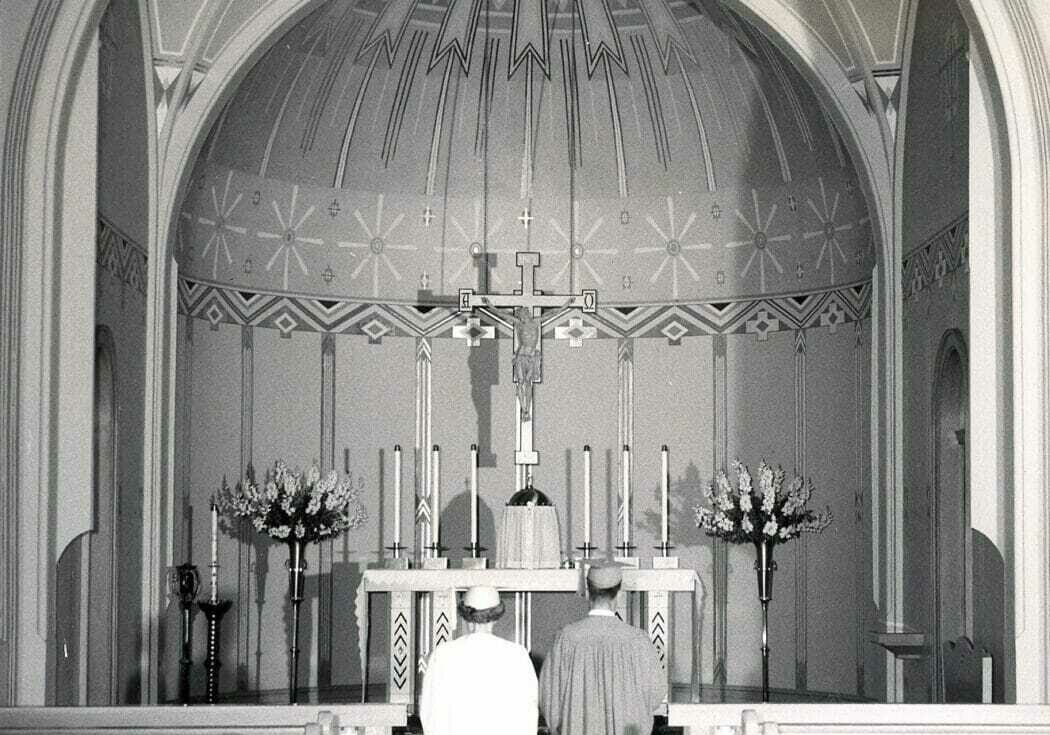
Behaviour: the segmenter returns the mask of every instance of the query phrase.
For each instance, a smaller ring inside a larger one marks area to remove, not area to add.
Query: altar
[[[478,584],[490,585],[501,591],[515,593],[515,640],[531,650],[531,593],[548,592],[573,594],[579,592],[581,575],[579,568],[559,569],[371,569],[366,571],[357,591],[356,609],[363,671],[367,672],[368,647],[383,642],[368,640],[371,600],[373,594],[390,594],[387,683],[387,702],[415,706],[418,678],[425,674],[427,656],[437,646],[451,639],[457,627],[457,592]],[[699,663],[697,658],[700,614],[704,593],[699,577],[693,569],[641,569],[625,568],[619,603],[620,617],[643,624],[662,661],[670,690],[672,666],[673,638],[684,627],[673,620],[673,594],[688,594],[691,598],[691,618],[683,629],[691,637],[690,688],[692,701],[699,701]]]

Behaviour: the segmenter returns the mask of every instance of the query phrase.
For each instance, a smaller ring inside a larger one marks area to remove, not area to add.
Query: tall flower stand
[[[292,640],[290,650],[290,670],[289,703],[294,705],[298,703],[299,612],[304,596],[306,561],[304,557],[305,542],[300,539],[289,540],[290,558],[287,565],[289,574],[289,592],[292,609]]]
[[[176,566],[169,576],[169,589],[173,597],[179,600],[181,611],[181,655],[179,663],[178,703],[184,705],[189,704],[189,682],[192,663],[192,625],[195,605],[200,585],[200,579],[197,567],[189,562]]]
[[[778,567],[772,557],[774,543],[770,540],[764,539],[756,544],[756,560],[754,566],[756,571],[760,601],[762,608],[762,644],[761,648],[762,660],[762,702],[770,702],[769,673],[768,615],[768,607],[772,597],[773,574]]]

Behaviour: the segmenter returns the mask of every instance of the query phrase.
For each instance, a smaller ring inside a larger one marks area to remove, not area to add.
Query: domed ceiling
[[[393,303],[445,302],[462,288],[510,291],[520,282],[514,252],[540,251],[537,287],[555,294],[596,288],[601,305],[726,301],[763,295],[813,292],[869,280],[873,261],[870,225],[855,171],[811,90],[780,53],[761,35],[731,14],[714,23],[697,2],[622,0],[389,0],[331,0],[288,32],[253,68],[219,118],[200,156],[178,225],[180,273],[195,280],[242,289]]]

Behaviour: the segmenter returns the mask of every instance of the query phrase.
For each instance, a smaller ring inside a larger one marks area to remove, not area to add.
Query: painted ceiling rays
[[[708,192],[717,190],[710,141],[689,69],[698,63],[681,26],[666,0],[655,0],[619,10],[634,18],[629,23],[618,20],[608,0],[515,0],[510,12],[494,10],[487,0],[449,0],[435,34],[429,24],[412,24],[413,18],[424,14],[418,0],[392,0],[379,8],[353,59],[364,67],[345,125],[332,186],[346,188],[350,153],[379,64],[383,62],[397,78],[380,156],[385,166],[393,161],[412,86],[419,73],[441,75],[436,101],[425,188],[428,198],[433,196],[452,94],[461,79],[480,73],[475,154],[483,155],[501,37],[508,41],[505,52],[507,80],[520,80],[522,125],[520,195],[525,201],[531,198],[544,85],[552,80],[555,62],[559,61],[570,166],[583,164],[583,138],[579,96],[584,84],[577,58],[582,48],[587,83],[595,79],[604,93],[620,198],[630,196],[628,153],[624,137],[623,83],[631,86],[631,107],[635,80],[641,81],[657,161],[667,168],[672,154],[667,128],[668,102],[660,97],[663,83],[655,69],[662,69],[664,77],[679,75],[687,96]],[[302,143],[304,152],[311,147],[319,115],[315,109]],[[330,58],[321,82],[330,90],[334,72],[343,62]],[[352,51],[344,39],[334,54],[342,60]],[[426,44],[431,48],[425,64],[421,64]],[[481,53],[475,49],[484,33]],[[427,6],[428,14],[438,10]]]

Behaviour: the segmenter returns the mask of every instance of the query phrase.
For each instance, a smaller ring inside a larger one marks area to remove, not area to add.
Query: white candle
[[[584,546],[590,545],[591,533],[591,450],[588,444],[584,448],[584,523]]]
[[[476,444],[471,444],[471,476],[470,480],[471,484],[470,506],[471,514],[470,518],[471,528],[471,544],[476,545],[478,541],[478,450]]]
[[[662,467],[662,477],[661,481],[662,489],[661,502],[662,524],[662,542],[667,545],[669,538],[669,477],[668,454],[668,447],[664,444],[661,449]]]
[[[440,552],[436,548],[440,546],[440,513],[441,509],[440,496],[440,453],[439,446],[435,444],[433,447],[432,508],[432,543],[435,548],[435,556],[440,556]]]
[[[393,536],[394,540],[393,544],[396,548],[400,544],[401,508],[402,455],[400,445],[395,445],[394,450],[394,531]]]
[[[630,450],[628,445],[624,445],[623,452],[623,517],[622,540],[625,547],[630,543]]]
[[[218,509],[213,499],[211,505],[211,563],[210,567],[211,571],[210,580],[211,584],[210,597],[212,602],[217,601],[218,569]]]

